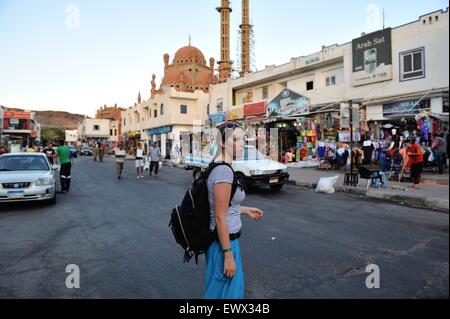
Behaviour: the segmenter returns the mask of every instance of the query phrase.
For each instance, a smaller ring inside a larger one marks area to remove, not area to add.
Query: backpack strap
[[[234,170],[230,164],[223,162],[219,162],[211,164],[203,174],[204,178],[207,179],[211,173],[216,167],[224,165],[229,167],[232,170],[233,174],[233,178],[232,189],[230,199],[229,207],[231,207],[232,203],[232,199],[233,199],[239,185],[238,185]]]

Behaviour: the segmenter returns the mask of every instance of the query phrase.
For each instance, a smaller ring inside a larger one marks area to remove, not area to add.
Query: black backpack
[[[208,178],[213,169],[221,165],[228,165],[232,170],[231,166],[225,163],[215,163],[211,165],[194,180],[191,187],[187,191],[180,206],[177,206],[173,209],[169,225],[172,231],[176,241],[185,251],[184,258],[184,263],[188,263],[195,255],[196,264],[198,264],[198,256],[206,252],[214,240],[214,232],[210,232],[210,208],[207,184]],[[230,206],[238,185],[234,176],[230,201]]]

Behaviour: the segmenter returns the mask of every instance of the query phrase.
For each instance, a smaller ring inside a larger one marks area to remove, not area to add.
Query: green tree
[[[65,140],[65,133],[62,129],[54,128],[42,128],[41,133],[41,140],[44,145],[48,145],[48,143],[54,143],[58,140]]]

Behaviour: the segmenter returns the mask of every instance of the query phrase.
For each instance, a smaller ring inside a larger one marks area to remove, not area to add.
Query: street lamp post
[[[351,161],[350,168],[350,172],[346,172],[345,175],[344,185],[347,186],[357,186],[359,182],[359,177],[357,171],[356,173],[354,172],[353,157],[353,142],[354,144],[353,131],[354,126],[353,123],[354,119],[353,114],[353,100],[349,100],[348,102],[349,106],[349,116],[350,138],[350,157]]]

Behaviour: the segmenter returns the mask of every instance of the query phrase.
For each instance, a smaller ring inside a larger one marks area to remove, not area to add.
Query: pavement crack
[[[396,257],[408,255],[408,254],[416,252],[416,251],[421,249],[425,249],[430,242],[435,239],[438,239],[438,237],[433,237],[424,240],[414,245],[409,248],[401,250],[397,250],[384,248],[382,250],[384,256],[391,257]]]

